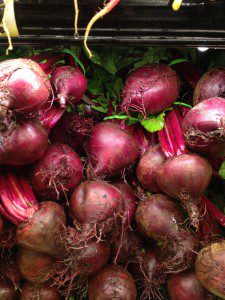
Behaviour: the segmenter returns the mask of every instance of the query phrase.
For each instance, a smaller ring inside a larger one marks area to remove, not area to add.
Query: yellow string
[[[78,38],[79,37],[78,28],[78,20],[79,14],[78,1],[76,0],[74,0],[75,16],[74,24],[75,32],[75,38]]]
[[[8,29],[8,25],[7,27],[6,21],[7,13],[9,9],[9,5],[13,2],[15,1],[13,0],[2,0],[4,1],[4,5],[5,5],[3,17],[1,23],[1,25],[3,28],[8,40],[9,46],[6,51],[6,54],[8,54],[9,50],[12,50],[13,49],[12,42],[10,35],[10,33]]]
[[[181,5],[183,0],[174,0],[172,6],[173,10],[175,10],[175,11],[179,10],[179,9]]]

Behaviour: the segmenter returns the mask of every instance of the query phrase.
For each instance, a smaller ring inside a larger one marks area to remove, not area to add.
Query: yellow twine
[[[78,1],[76,0],[74,0],[75,16],[74,24],[75,32],[75,38],[78,38],[79,37],[78,28],[78,18],[79,14]]]
[[[179,9],[181,5],[183,0],[174,0],[172,6],[173,10],[175,10],[175,11],[179,10]]]

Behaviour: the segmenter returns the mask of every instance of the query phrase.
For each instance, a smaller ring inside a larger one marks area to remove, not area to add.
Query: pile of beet
[[[225,300],[225,239],[224,235],[225,217],[219,209],[205,194],[212,181],[222,181],[217,170],[225,155],[225,68],[212,69],[198,81],[192,83],[193,107],[187,108],[178,100],[186,77],[181,68],[174,68],[162,63],[153,63],[124,73],[124,85],[115,109],[111,114],[112,107],[108,108],[107,118],[95,118],[94,109],[99,105],[89,91],[86,76],[77,62],[65,58],[66,54],[50,51],[29,59],[12,59],[0,63],[0,246],[0,299],[14,299],[55,300],[59,299],[122,300],[148,299],[195,300],[211,299],[213,294]],[[164,117],[162,128],[152,134],[140,126],[162,113]],[[88,116],[84,110],[89,105]],[[136,122],[125,122],[132,119]]]

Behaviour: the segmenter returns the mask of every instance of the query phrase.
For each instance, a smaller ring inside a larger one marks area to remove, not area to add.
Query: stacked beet
[[[0,180],[0,245],[2,252],[0,263],[0,299],[66,299],[70,297],[97,300],[119,299],[124,300],[146,299],[201,300],[211,297],[211,293],[225,300],[225,241],[223,237],[225,218],[218,208],[206,197],[205,193],[215,173],[215,161],[221,162],[225,154],[225,101],[223,97],[224,69],[211,71],[202,77],[195,87],[193,108],[175,105],[182,87],[181,80],[173,69],[165,64],[157,63],[138,68],[129,75],[121,93],[121,101],[116,108],[124,115],[149,120],[151,115],[165,114],[163,128],[151,134],[137,124],[127,124],[124,118],[113,119],[114,112],[107,114],[107,120],[99,122],[94,113],[84,117],[85,111],[81,114],[79,105],[86,98],[87,81],[82,71],[76,64],[66,66],[63,55],[51,50],[45,57],[37,56],[32,59],[13,59],[0,63],[0,161],[1,165]],[[212,88],[220,80],[221,84]]]

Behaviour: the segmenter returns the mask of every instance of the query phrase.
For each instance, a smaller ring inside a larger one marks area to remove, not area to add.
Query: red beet
[[[222,99],[225,95],[225,68],[214,68],[205,73],[198,82],[195,88],[193,97],[193,101],[194,105],[196,105],[200,102],[205,100],[208,99],[216,97],[222,97]]]
[[[17,257],[17,264],[20,272],[25,279],[31,282],[38,283],[43,283],[49,280],[49,273],[54,263],[54,259],[50,256],[46,254],[35,252],[29,250],[24,248],[20,248]]]
[[[139,203],[136,212],[135,218],[137,226],[139,230],[144,236],[158,240],[165,240],[172,239],[174,240],[179,239],[179,225],[182,221],[181,213],[178,205],[176,201],[168,196],[163,194],[155,194],[148,197],[143,201]]]
[[[139,153],[138,152],[137,144],[131,134],[127,131],[122,129],[116,124],[107,122],[105,123],[100,123],[95,126],[94,130],[89,142],[87,150],[89,155],[92,166],[92,173],[95,175],[107,175],[107,176],[119,174],[127,167],[133,163],[137,158]]]
[[[137,168],[137,178],[140,183],[143,187],[149,191],[157,193],[160,193],[161,191],[158,184],[156,176],[157,175],[157,171],[160,166],[164,162],[165,158],[162,152],[161,147],[160,145],[154,145],[156,146],[151,146],[143,155],[140,159]]]
[[[136,287],[133,279],[129,272],[125,271],[121,266],[109,265],[97,273],[91,280],[88,289],[88,294],[89,300],[106,300],[110,299],[131,300],[136,300]]]
[[[120,228],[118,225],[122,219],[125,206],[123,197],[121,195],[120,191],[114,186],[103,181],[86,181],[76,188],[71,197],[70,202],[70,213],[73,219],[80,224],[83,230],[83,234],[84,236],[93,231],[93,232],[101,235],[107,233],[111,233],[115,234]]]
[[[93,240],[83,242],[82,238],[78,232],[73,228],[70,227],[65,230],[67,231],[62,233],[59,244],[61,248],[60,254],[60,258],[57,262],[52,272],[52,278],[54,278],[54,284],[61,289],[65,291],[66,296],[71,295],[71,292],[75,290],[79,293],[86,284],[88,276],[97,272],[106,264],[108,260],[110,255],[110,251],[109,246],[106,242]]]
[[[59,233],[66,224],[66,218],[65,213],[62,207],[58,204],[50,201],[42,202],[39,209],[33,216],[32,219],[28,220],[24,222],[18,227],[16,235],[17,240],[20,246],[22,246],[31,250],[52,255],[56,254],[58,250],[57,243],[57,237]]]
[[[57,243],[57,239],[58,235],[66,223],[66,217],[63,208],[57,203],[49,201],[43,202],[39,206],[34,196],[33,191],[21,172],[6,167],[1,169],[0,180],[0,200],[1,198],[0,210],[3,215],[12,222],[17,225],[16,238],[19,245],[34,251],[50,254],[56,254],[58,250]]]
[[[193,268],[196,260],[197,252],[199,245],[196,235],[193,231],[181,229],[179,236],[179,240],[175,241],[169,240],[161,244],[158,248],[158,254],[160,259],[163,263],[164,272],[169,273],[178,273]]]
[[[129,265],[128,266],[131,273],[135,280],[140,290],[141,295],[140,299],[163,299],[159,288],[161,284],[165,282],[165,278],[161,262],[156,253],[155,249],[144,249],[137,255],[136,260]]]
[[[0,117],[0,137],[1,141],[0,148],[0,163],[19,166],[28,164],[32,163],[40,158],[44,153],[47,147],[48,141],[48,137],[47,133],[40,123],[36,120],[29,119],[25,120],[16,120],[9,116],[5,115]]]
[[[136,203],[138,202],[138,198],[137,197],[134,193],[131,187],[126,183],[120,180],[116,180],[112,182],[111,182],[122,194],[125,204],[125,210],[123,218],[124,218],[124,223],[126,224],[130,224],[134,217],[136,208]]]
[[[3,300],[15,300],[16,298],[17,292],[14,286],[13,285],[3,281],[0,281],[0,299]]]
[[[159,168],[157,176],[157,180],[160,188],[167,194],[180,200],[185,209],[188,211],[189,215],[191,221],[194,226],[198,226],[199,216],[199,210],[198,206],[200,198],[208,186],[210,182],[212,174],[212,168],[207,160],[195,154],[186,154],[174,157],[173,157],[165,161],[165,163]]]
[[[202,153],[214,157],[223,157],[225,154],[225,128],[224,124],[225,108],[225,99],[221,98],[213,98],[203,101],[190,110],[185,117],[182,123],[183,130],[186,140],[188,147],[194,151]]]
[[[188,271],[174,275],[170,277],[167,283],[167,287],[169,296],[171,300],[203,300],[207,299],[207,295],[206,291],[197,278],[195,272],[193,271]]]
[[[61,299],[60,295],[56,289],[55,288],[48,285],[35,285],[30,283],[26,283],[23,287],[21,291],[20,300],[59,300]]]
[[[85,118],[81,116],[74,113],[65,112],[61,119],[59,121],[50,132],[50,141],[53,143],[61,143],[69,145],[71,147],[76,150],[83,150],[83,146],[91,134],[93,129],[93,120],[90,118]]]
[[[134,259],[137,254],[137,253],[141,247],[141,239],[137,232],[127,229],[122,235],[118,236],[111,246],[111,256],[115,263],[121,264],[125,264],[129,262],[133,259]]]
[[[37,109],[43,105],[49,99],[51,87],[47,77],[41,68],[34,61],[26,59],[12,59],[1,62],[0,67],[0,105],[23,113],[36,113]]]
[[[86,90],[87,86],[87,82],[85,77],[81,71],[77,68],[75,69],[69,66],[62,66],[57,68],[53,71],[51,79],[51,83],[54,89],[62,107],[66,107],[66,104],[71,104],[74,106],[79,104]]]
[[[162,64],[150,64],[150,65],[139,68],[134,71],[128,78],[124,87],[123,92],[123,98],[122,109],[126,111],[130,110],[139,111],[145,114],[155,114],[161,112],[167,108],[176,100],[179,95],[179,79],[177,75],[174,70],[167,66]]]
[[[37,195],[44,199],[49,199],[53,198],[59,199],[61,195],[66,195],[71,191],[81,182],[83,173],[83,168],[82,163],[78,155],[69,146],[62,144],[58,144],[56,145],[49,145],[46,151],[39,161],[38,161],[32,166],[29,178],[34,191]]]
[[[214,243],[203,249],[199,252],[195,266],[196,275],[203,286],[210,292],[214,294],[223,299],[225,299],[225,286],[224,282],[225,276],[225,241],[224,239],[217,243]]]

